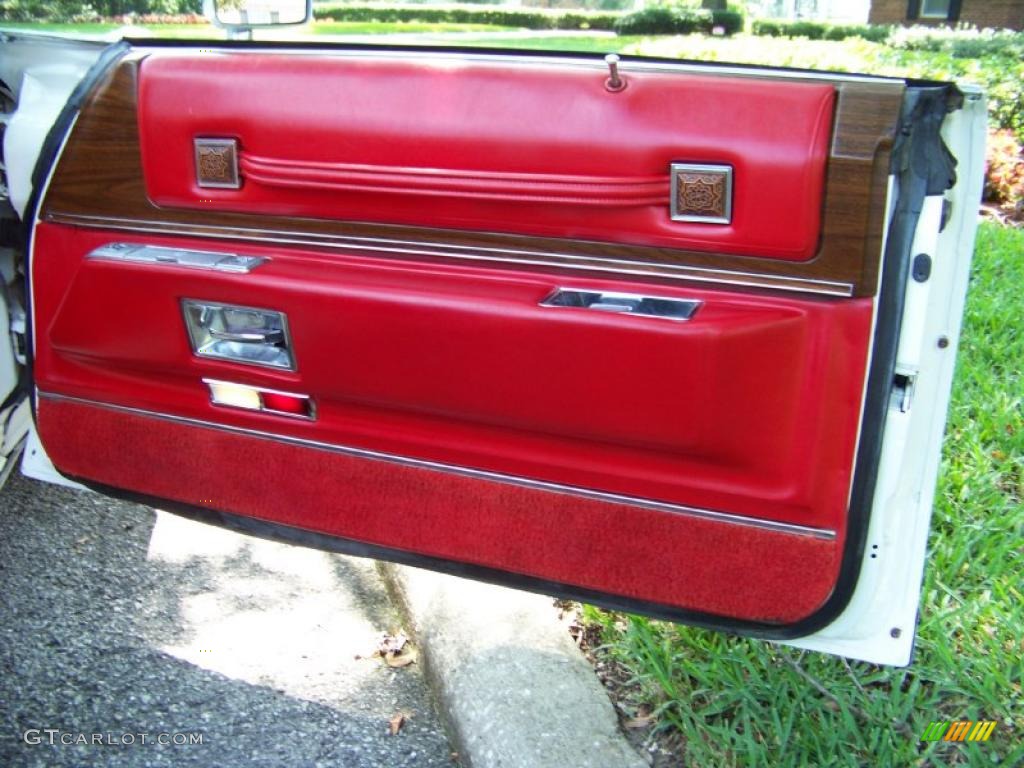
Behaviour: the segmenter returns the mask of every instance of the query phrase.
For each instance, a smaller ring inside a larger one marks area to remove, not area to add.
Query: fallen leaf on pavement
[[[356,660],[380,657],[385,659],[389,655],[397,656],[404,649],[408,642],[407,636],[400,632],[396,635],[392,635],[386,632],[382,632],[378,636],[375,647],[371,652],[365,653],[359,653],[354,656]]]
[[[626,729],[640,729],[648,727],[656,719],[651,715],[647,715],[645,716],[640,716],[628,719],[623,724]]]
[[[406,716],[402,713],[397,713],[392,716],[389,722],[389,733],[393,736],[398,734],[406,720]]]
[[[396,654],[401,652],[408,641],[403,632],[396,635],[391,635],[387,633],[382,633],[378,641],[377,654],[384,656],[390,653]]]
[[[412,650],[400,655],[392,652],[387,653],[384,657],[385,663],[392,668],[402,668],[408,666],[416,661],[416,654]]]

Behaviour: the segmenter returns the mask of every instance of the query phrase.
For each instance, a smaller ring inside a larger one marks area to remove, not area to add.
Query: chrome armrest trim
[[[166,266],[175,266],[247,274],[269,260],[264,257],[219,252],[185,249],[124,242],[113,242],[96,248],[88,254],[86,258]]]

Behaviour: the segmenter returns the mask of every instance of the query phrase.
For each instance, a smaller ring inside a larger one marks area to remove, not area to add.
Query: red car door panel
[[[56,165],[33,237],[34,370],[39,436],[59,471],[86,482],[466,566],[601,598],[766,625],[787,626],[813,616],[837,588],[850,529],[850,498],[874,319],[884,173],[902,90],[793,77],[637,69],[622,92],[607,91],[600,63],[377,53],[136,51],[97,82]],[[197,355],[183,316],[187,300],[284,313],[293,371]],[[673,162],[729,166],[733,174],[731,224],[672,220],[668,169]],[[265,259],[249,272],[92,256],[116,242]],[[210,137],[237,140],[240,189],[198,187],[194,141]],[[214,403],[210,381],[300,396],[305,418]],[[689,317],[650,316],[638,310],[641,299],[691,308]],[[559,292],[610,298],[585,305],[556,305]],[[872,102],[853,134],[849,104]]]

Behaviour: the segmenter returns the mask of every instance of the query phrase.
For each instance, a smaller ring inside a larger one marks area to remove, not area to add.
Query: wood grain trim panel
[[[867,296],[875,293],[881,247],[889,157],[904,92],[901,82],[835,82],[837,97],[835,127],[827,170],[821,244],[817,255],[806,263],[621,244],[327,220],[179,210],[157,207],[146,197],[137,125],[137,71],[146,50],[130,52],[95,89],[87,100],[60,159],[41,209],[41,220],[85,226],[295,243],[316,247],[357,249],[398,258],[410,255],[460,259],[477,258],[514,265],[517,261],[533,265],[646,275],[656,278],[700,280],[841,295]]]

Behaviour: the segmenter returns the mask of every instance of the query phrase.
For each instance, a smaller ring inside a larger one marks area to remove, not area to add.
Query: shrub
[[[618,35],[657,35],[702,33],[710,34],[716,26],[721,26],[727,35],[743,29],[743,14],[733,9],[714,11],[675,5],[654,5],[620,17],[614,28]]]
[[[582,29],[611,30],[621,15],[613,12],[567,11],[535,9],[460,6],[374,5],[314,5],[314,19],[350,22],[373,22],[470,23],[526,28],[536,30],[559,29]]]
[[[676,23],[674,32],[678,34],[690,34],[699,33],[710,34],[713,29],[713,17],[710,11],[683,7],[675,9],[675,17]]]
[[[780,37],[784,36],[782,30],[783,22],[771,19],[757,19],[752,22],[751,29],[752,34],[761,36],[776,37]]]
[[[752,31],[754,35],[777,37],[806,37],[810,39],[821,39],[824,35],[824,24],[815,22],[791,22],[776,20],[755,20],[752,25]]]
[[[991,122],[1000,127],[1012,130],[1016,135],[1019,141],[1024,142],[1024,62],[1018,61],[1012,64],[1007,62],[1003,68],[998,69],[994,66],[986,67],[984,71],[985,76],[981,84],[985,87]],[[972,75],[964,78],[978,79]]]
[[[525,7],[556,8],[568,10],[576,10],[580,9],[606,11],[624,11],[632,8],[634,0],[522,0],[521,5]],[[476,2],[492,4],[497,0],[472,0]],[[432,0],[422,0],[426,3]],[[461,3],[467,0],[460,0]],[[421,0],[411,0],[417,2]]]
[[[888,26],[851,24],[828,24],[825,30],[823,39],[836,41],[851,38],[859,38],[879,43],[886,42],[892,33],[892,28]]]
[[[673,34],[676,30],[676,13],[674,9],[667,6],[650,6],[635,12],[627,14],[618,20],[615,26],[616,34],[623,35]]]
[[[577,11],[567,11],[556,16],[554,29],[573,30],[596,30],[609,31],[613,29],[621,14],[609,13],[589,13]]]
[[[206,17],[197,13],[151,13],[146,14],[122,17],[118,20],[123,24],[154,25],[184,25],[189,24],[204,25],[208,23]]]
[[[824,39],[828,26],[827,24],[819,22],[798,20],[788,23],[785,28],[787,37],[799,37],[814,40]]]
[[[90,20],[96,14],[88,3],[77,0],[0,0],[0,18],[12,21],[24,21],[47,20],[65,22],[84,20]]]
[[[745,20],[744,15],[741,10],[730,8],[723,10],[712,10],[712,28],[721,27],[726,35],[732,35],[742,31],[744,27]]]
[[[986,167],[984,199],[998,204],[1019,206],[1024,198],[1024,149],[1011,130],[1001,129],[990,132],[986,149]]]
[[[880,69],[871,66],[865,71],[947,81],[973,83],[983,87],[988,106],[990,126],[1012,130],[1019,140],[1024,142],[1024,59],[1003,55],[992,55],[974,59],[956,58],[946,52],[913,51],[886,48],[879,56],[879,63],[885,65]]]
[[[985,56],[1004,56],[1019,59],[1024,58],[1024,33],[1007,30],[979,29],[968,27],[961,27],[956,29],[925,27],[918,26],[897,29],[891,36],[889,43],[893,48],[902,50],[947,53],[955,58],[976,59]]]
[[[882,42],[888,39],[893,29],[887,26],[880,26],[849,24],[833,24],[811,21],[756,20],[752,26],[752,32],[756,35],[793,38],[802,37],[814,40],[841,40],[853,37],[857,37],[876,42]]]
[[[88,22],[108,18],[117,18],[128,14],[161,16],[200,13],[202,0],[0,0],[0,19],[15,21]]]

